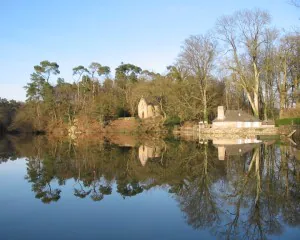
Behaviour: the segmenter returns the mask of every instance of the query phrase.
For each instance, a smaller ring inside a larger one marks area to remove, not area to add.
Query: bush
[[[177,116],[171,116],[173,117],[168,117],[164,123],[164,125],[168,126],[172,126],[179,125],[181,123],[181,119]]]
[[[119,108],[117,111],[117,116],[120,117],[131,117],[131,115],[128,110],[127,110],[123,108]]]
[[[297,106],[294,108],[284,109],[283,114],[282,112],[282,116],[285,120],[285,118],[298,118],[300,115],[300,106],[298,103]]]
[[[286,125],[300,125],[300,118],[286,118],[282,119],[279,119],[275,121],[275,125],[277,126]]]

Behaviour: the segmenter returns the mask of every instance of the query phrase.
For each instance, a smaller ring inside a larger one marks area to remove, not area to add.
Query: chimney
[[[225,117],[224,112],[224,107],[222,106],[218,106],[218,112],[217,119],[220,120],[224,120]]]

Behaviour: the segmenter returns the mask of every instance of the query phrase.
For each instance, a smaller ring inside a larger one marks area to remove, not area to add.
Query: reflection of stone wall
[[[212,136],[210,137],[219,135],[220,136],[224,136],[227,138],[238,138],[237,136],[243,137],[246,136],[266,135],[276,135],[280,133],[283,133],[283,131],[279,131],[279,129],[277,128],[262,128],[264,127],[256,128],[238,128],[234,127],[236,128],[205,128],[199,129],[199,133],[202,134],[206,134]]]
[[[262,140],[258,140],[255,138],[249,138],[241,139],[243,138],[237,139],[229,139],[221,138],[219,139],[213,139],[213,144],[218,145],[228,145],[241,144],[256,143],[260,143],[261,141]]]
[[[286,135],[290,133],[293,129],[292,127],[284,126],[279,127],[281,128],[275,127],[271,127],[249,128],[238,128],[234,127],[228,128],[222,127],[224,128],[215,128],[211,127],[203,128],[199,128],[199,125],[195,125],[192,127],[182,127],[178,129],[174,129],[173,133],[176,135],[189,136],[195,136],[197,139],[200,135],[201,136],[205,138],[213,138],[217,137],[234,138],[234,139],[244,137],[253,137],[259,135],[279,135],[281,134]]]
[[[217,139],[213,139],[213,143],[216,148],[217,146],[218,152],[218,159],[221,160],[225,160],[226,155],[227,156],[234,155],[241,155],[252,150],[253,149],[259,145],[262,141],[255,138],[249,138],[241,139],[243,138],[235,139],[230,139],[221,138]]]
[[[161,149],[159,147],[155,146],[153,146],[141,145],[139,148],[139,158],[142,165],[142,166],[146,166],[145,165],[149,158],[155,158],[160,157],[161,153]]]

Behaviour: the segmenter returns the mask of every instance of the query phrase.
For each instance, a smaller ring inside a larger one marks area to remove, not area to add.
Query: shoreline
[[[220,138],[224,137],[227,138],[234,138],[264,136],[287,136],[295,131],[299,132],[299,127],[295,126],[284,126],[276,127],[254,128],[200,128],[200,129],[196,126],[192,127],[182,127],[173,131],[173,134],[178,136],[182,135],[201,138],[215,137]]]

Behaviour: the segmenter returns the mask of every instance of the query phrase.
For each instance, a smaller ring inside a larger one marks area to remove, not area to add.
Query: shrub
[[[131,117],[131,116],[128,110],[127,110],[123,108],[119,108],[117,111],[117,116],[120,117]]]
[[[168,126],[172,126],[179,125],[181,121],[181,119],[177,116],[170,116],[172,117],[168,117],[164,123],[164,125]]]
[[[300,104],[296,104],[298,105],[294,108],[285,109],[282,114],[282,116],[284,119],[287,118],[298,118],[300,115]]]

